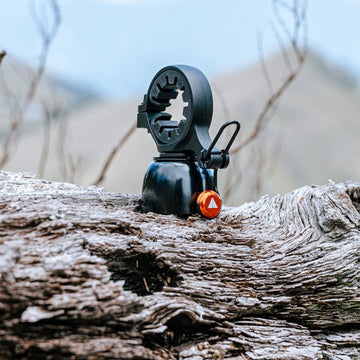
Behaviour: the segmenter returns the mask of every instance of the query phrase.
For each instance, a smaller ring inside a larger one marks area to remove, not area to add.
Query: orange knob
[[[214,191],[210,190],[205,190],[199,194],[196,201],[197,203],[197,207],[200,214],[209,219],[215,218],[220,213],[222,202],[220,197],[218,193]]]

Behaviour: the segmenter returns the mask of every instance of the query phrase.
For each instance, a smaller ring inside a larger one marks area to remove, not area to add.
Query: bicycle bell
[[[211,90],[208,80],[201,71],[193,67],[185,65],[175,65],[163,68],[156,74],[151,83],[142,103],[138,106],[137,128],[146,128],[151,134],[156,144],[159,154],[150,165],[145,175],[143,184],[141,206],[145,212],[153,212],[163,214],[174,214],[182,216],[190,215],[197,212],[207,218],[214,218],[220,213],[222,201],[217,189],[217,170],[229,166],[229,150],[240,129],[240,124],[236,121],[231,121],[222,125],[212,142],[209,133],[213,109],[213,103]],[[183,119],[179,121],[172,120],[171,114],[165,112],[171,104],[171,99],[176,99],[181,90],[184,103],[188,103],[183,110]],[[223,132],[229,125],[234,125],[235,129],[225,149],[219,149],[214,146]]]

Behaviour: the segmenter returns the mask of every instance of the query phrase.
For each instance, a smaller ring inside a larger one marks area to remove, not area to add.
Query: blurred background
[[[264,194],[282,194],[304,185],[326,183],[330,178],[334,181],[359,180],[360,170],[356,160],[360,158],[360,89],[359,85],[360,73],[360,0],[319,0],[311,2],[296,0],[222,0],[0,0],[0,53],[4,51],[0,66],[0,168],[15,171],[31,171],[47,179],[75,182],[83,185],[98,184],[113,192],[140,193],[144,174],[156,151],[155,143],[145,129],[135,129],[137,109],[153,77],[162,67],[172,64],[189,64],[202,70],[210,80],[214,99],[214,114],[211,133],[215,133],[223,122],[236,119],[243,125],[234,147],[229,168],[219,171],[219,186],[227,204],[234,205],[253,200]]]

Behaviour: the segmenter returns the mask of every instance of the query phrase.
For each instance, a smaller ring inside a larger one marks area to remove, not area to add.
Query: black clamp
[[[211,90],[208,80],[202,72],[193,67],[185,65],[167,66],[156,74],[151,83],[142,103],[138,108],[137,123],[137,128],[146,128],[151,134],[157,146],[160,156],[169,154],[180,153],[192,156],[203,169],[216,169],[228,167],[229,162],[229,150],[240,129],[240,124],[236,121],[231,121],[223,124],[212,142],[209,133],[213,110],[213,102]],[[188,103],[183,112],[184,118],[179,122],[171,120],[171,115],[165,111],[171,104],[170,100],[178,97],[179,91],[182,91],[183,101]],[[235,125],[235,130],[224,150],[219,149],[215,146],[224,130],[231,125]]]

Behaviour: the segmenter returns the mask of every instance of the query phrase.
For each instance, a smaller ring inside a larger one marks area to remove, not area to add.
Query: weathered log
[[[0,357],[4,359],[100,359],[104,358],[133,359],[355,359],[360,357],[359,251],[360,247],[360,183],[352,182],[303,187],[284,196],[262,197],[259,201],[236,208],[224,208],[219,218],[209,221],[194,215],[186,219],[137,211],[139,197],[108,192],[98,187],[84,187],[42,180],[30,174],[0,173],[0,321]]]

